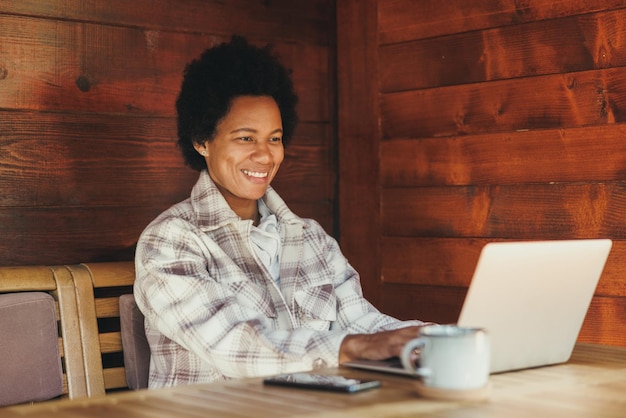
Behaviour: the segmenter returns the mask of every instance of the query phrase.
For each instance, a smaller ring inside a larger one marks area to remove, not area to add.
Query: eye
[[[237,138],[243,142],[251,142],[253,140],[252,137],[246,136],[241,137]]]
[[[282,137],[272,137],[271,139],[270,137],[270,142],[278,143],[282,142]]]

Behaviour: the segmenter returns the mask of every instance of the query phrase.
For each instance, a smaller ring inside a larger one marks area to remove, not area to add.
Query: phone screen
[[[264,379],[264,383],[270,385],[274,385],[294,387],[299,387],[353,393],[368,389],[376,388],[380,386],[380,381],[374,380],[364,380],[348,378],[340,376],[323,375],[308,373],[294,373],[275,376]]]

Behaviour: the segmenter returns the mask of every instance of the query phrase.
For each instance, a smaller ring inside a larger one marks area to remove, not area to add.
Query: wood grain
[[[5,75],[0,80],[0,108],[13,109],[84,111],[134,115],[174,116],[174,105],[185,66],[190,61],[198,57],[203,50],[230,38],[192,33],[153,32],[136,28],[51,20],[20,16],[0,15],[0,39],[4,43],[0,54],[0,65]],[[315,45],[298,44],[276,41],[275,51],[287,67],[292,68],[295,87],[300,99],[298,109],[303,121],[328,121],[332,103],[328,74],[330,62],[327,48]],[[253,38],[250,41],[264,45],[268,43]]]
[[[626,134],[626,124],[610,124],[567,129],[553,129],[433,138],[397,138],[381,142],[381,153],[380,168],[383,187],[454,186],[485,184],[544,183],[549,182],[598,182],[625,179],[626,157],[626,143],[622,139]]]
[[[445,401],[423,398],[416,393],[417,382],[406,377],[342,368],[332,368],[318,371],[323,374],[348,378],[375,379],[382,382],[380,389],[352,395],[262,385],[261,378],[239,379],[210,384],[189,385],[146,391],[135,391],[111,394],[86,400],[53,402],[4,408],[3,414],[6,418],[29,417],[41,417],[52,418],[87,415],[91,417],[123,416],[128,418],[165,416],[238,418],[252,416],[260,418],[297,417],[320,418],[339,418],[354,416],[366,418],[403,417],[419,417],[443,418],[480,416],[486,418],[502,417],[525,418],[532,416],[566,417],[591,415],[596,418],[621,417],[626,404],[623,394],[626,389],[625,371],[626,371],[624,348],[579,344],[575,347],[571,360],[566,364],[492,375],[490,379],[492,384],[487,402]]]
[[[626,65],[626,51],[621,38],[626,29],[626,8],[614,11],[580,15],[563,18],[556,24],[551,20],[479,31],[464,32],[453,35],[382,46],[380,50],[380,64],[381,91],[385,93],[399,91],[484,82],[497,80],[569,73],[612,67],[620,67]]]
[[[132,259],[139,232],[160,212],[188,196],[198,174],[184,165],[176,144],[176,124],[174,104],[185,65],[206,48],[231,37],[233,28],[257,45],[273,44],[281,60],[291,71],[299,97],[298,110],[300,122],[274,186],[295,212],[316,219],[330,232],[335,232],[336,162],[334,123],[335,96],[333,83],[335,71],[333,29],[334,3],[327,0],[262,2],[250,0],[227,2],[190,1],[183,4],[167,1],[140,0],[136,2],[55,0],[45,3],[27,0],[3,2],[0,8],[0,216],[0,265],[75,263]]]
[[[382,231],[384,235],[408,236],[477,237],[520,239],[547,239],[609,237],[616,239],[626,239],[626,185],[622,182],[603,183],[549,184],[520,184],[485,186],[402,188],[384,189],[382,195]]]
[[[378,142],[380,137],[378,120],[379,112],[377,85],[378,75],[374,64],[378,61],[376,40],[377,20],[376,1],[337,1],[337,49],[343,52],[338,55],[338,116],[339,120],[338,133],[339,229],[340,242],[346,256],[361,275],[364,294],[375,304],[379,296],[380,278],[378,261],[380,256],[378,207],[379,203]]]
[[[399,284],[406,285],[463,287],[467,288],[470,284],[482,247],[489,242],[500,241],[508,241],[503,239],[473,238],[465,238],[383,237],[382,244],[382,279],[385,284]],[[626,255],[626,241],[615,240],[602,275],[596,289],[596,296],[621,297],[626,297],[626,267],[622,261]]]
[[[412,286],[389,284],[385,284],[382,291],[381,306],[384,311],[396,317],[404,319],[417,319],[439,323],[455,323],[459,317],[467,289],[447,286]],[[579,336],[579,341],[583,342],[621,346],[626,346],[626,336],[623,331],[626,311],[622,298],[594,296]]]
[[[558,0],[554,1],[536,0],[527,0],[520,2],[505,0],[470,2],[463,0],[451,0],[444,2],[436,0],[387,0],[378,2],[380,44],[398,43],[418,39],[441,37],[446,35],[476,31],[505,26],[520,26],[526,23],[560,18],[625,7],[622,0]]]
[[[172,0],[159,1],[156,8],[154,0],[136,0],[131,3],[123,0],[110,0],[106,2],[95,0],[48,0],[44,8],[38,0],[3,0],[2,9],[5,13],[49,18],[55,20],[67,20],[91,22],[101,24],[119,25],[188,33],[206,33],[208,27],[212,33],[229,36],[233,33],[234,28],[241,32],[267,39],[281,39],[301,41],[323,45],[331,45],[333,40],[328,27],[332,25],[333,3],[327,0],[274,0],[270,1],[242,0],[217,1],[189,0],[183,2]]]
[[[605,70],[524,78],[386,94],[381,97],[381,121],[383,138],[411,137],[415,138],[448,136],[561,128],[567,128],[623,122],[626,116],[626,74],[619,67]]]

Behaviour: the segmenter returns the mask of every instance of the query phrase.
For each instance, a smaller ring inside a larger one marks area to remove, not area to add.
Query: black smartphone
[[[380,387],[380,381],[376,380],[366,380],[347,378],[340,376],[313,374],[314,373],[295,373],[291,374],[286,374],[269,377],[263,380],[264,384],[271,385],[306,388],[342,392],[353,393],[375,388]]]

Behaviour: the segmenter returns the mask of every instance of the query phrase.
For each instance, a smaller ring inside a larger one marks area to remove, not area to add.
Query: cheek
[[[282,151],[277,151],[274,156],[274,160],[277,167],[278,166],[283,162],[285,154],[284,155],[284,150],[280,150]]]

